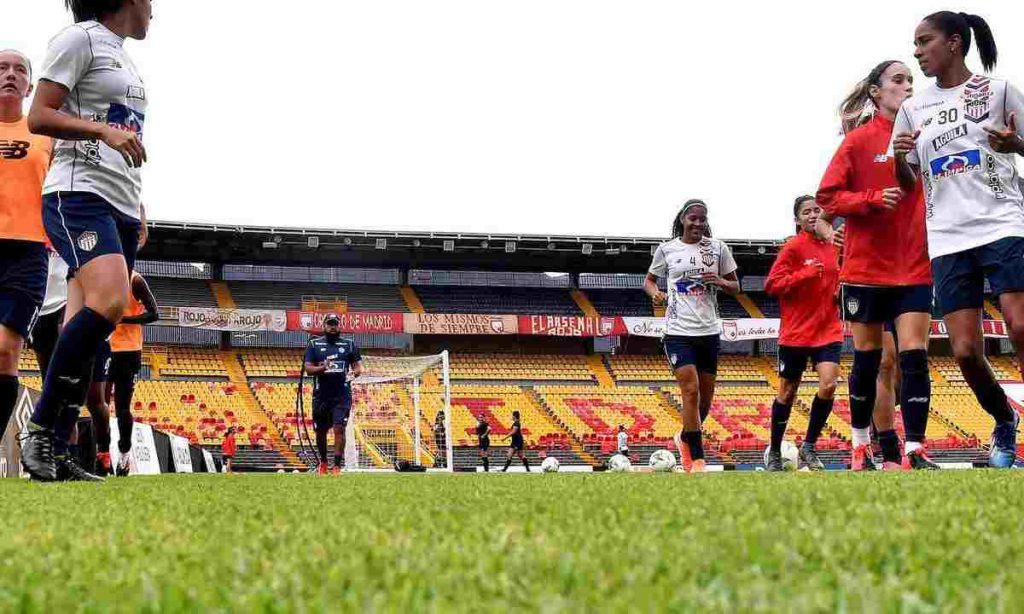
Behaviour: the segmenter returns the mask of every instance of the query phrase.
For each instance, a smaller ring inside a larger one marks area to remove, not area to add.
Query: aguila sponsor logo
[[[939,150],[950,143],[962,137],[967,135],[967,128],[966,124],[962,124],[940,135],[932,140],[932,146],[935,151]]]

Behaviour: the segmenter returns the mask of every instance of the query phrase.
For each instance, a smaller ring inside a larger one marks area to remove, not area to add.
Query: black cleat
[[[779,451],[769,451],[766,464],[765,465],[765,470],[771,472],[781,472],[785,470],[782,459],[781,452]]]
[[[70,482],[74,481],[101,482],[106,481],[102,477],[92,474],[87,471],[72,457],[68,456],[58,460],[57,465],[57,480]]]
[[[906,453],[907,464],[911,470],[939,470],[942,468],[930,459],[923,448],[919,448],[917,451]]]
[[[28,432],[20,438],[21,446],[21,464],[32,479],[45,482],[55,481],[57,477],[57,471],[53,453],[54,434],[52,430],[36,426],[30,422]]]
[[[803,443],[799,449],[799,460],[811,471],[824,471],[825,467],[823,463],[817,455],[813,444]]]

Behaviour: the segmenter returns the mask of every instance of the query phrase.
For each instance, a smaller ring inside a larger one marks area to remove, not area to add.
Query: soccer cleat
[[[129,452],[121,454],[115,473],[116,476],[121,477],[125,477],[129,475],[130,471],[131,453]]]
[[[691,469],[693,461],[688,444],[682,441],[681,433],[677,433],[672,437],[679,453],[680,463],[684,471],[689,472]]]
[[[1019,414],[1014,410],[1012,421],[997,424],[993,430],[989,460],[989,466],[997,468],[1012,468],[1016,460],[1016,433],[1020,418]]]
[[[336,465],[332,467],[331,471],[331,475],[333,475],[337,476],[342,474],[342,468]]]
[[[328,475],[328,467],[326,463],[320,462],[317,469],[317,475],[324,476]]]
[[[57,481],[68,481],[105,482],[104,478],[88,472],[71,456],[60,458],[56,464],[56,471]]]
[[[928,456],[923,447],[906,454],[904,463],[907,468],[911,470],[937,470],[941,469],[939,465],[933,462]]]
[[[821,461],[816,452],[814,445],[806,442],[799,447],[799,461],[803,463],[808,470],[813,471],[824,471],[825,469],[824,463]]]
[[[905,471],[910,468],[901,463],[890,461],[884,461],[881,468],[882,471]]]
[[[697,459],[691,461],[691,466],[688,473],[702,473],[706,472],[706,464],[704,459]]]
[[[111,458],[109,452],[98,452],[96,459],[96,474],[102,476],[111,475],[112,473]]]
[[[29,422],[29,430],[27,434],[21,437],[21,462],[23,467],[32,479],[46,482],[55,481],[57,477],[57,470],[53,452],[53,441],[54,435],[53,430],[39,427]]]
[[[854,447],[851,462],[851,471],[876,471],[877,468],[874,462],[871,449],[869,445],[863,445]]]
[[[769,472],[780,472],[784,471],[784,467],[780,451],[769,451],[766,464],[765,465],[765,470]]]

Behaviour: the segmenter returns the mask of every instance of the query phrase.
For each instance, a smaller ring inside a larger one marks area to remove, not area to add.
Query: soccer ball
[[[608,464],[609,469],[614,472],[627,472],[631,470],[631,461],[625,456],[620,454],[616,454],[609,459]]]
[[[559,472],[560,464],[557,458],[549,456],[541,463],[541,470],[546,473]]]
[[[649,461],[649,465],[652,470],[662,472],[666,472],[671,471],[676,464],[676,459],[672,452],[666,449],[659,449],[652,453]]]
[[[780,448],[782,459],[784,469],[788,471],[794,471],[798,469],[799,463],[799,452],[797,446],[788,440],[784,440]],[[764,450],[764,464],[767,465],[770,446]]]

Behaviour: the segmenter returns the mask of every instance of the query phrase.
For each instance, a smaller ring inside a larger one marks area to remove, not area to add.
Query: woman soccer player
[[[995,420],[989,464],[995,467],[1012,467],[1016,457],[1017,413],[1011,408],[986,359],[981,325],[985,277],[997,296],[1023,368],[1024,359],[1024,200],[1017,180],[1016,155],[1024,155],[1024,143],[1017,129],[1017,119],[1024,111],[1024,95],[1007,81],[971,73],[965,61],[974,33],[983,69],[990,71],[997,62],[997,48],[989,26],[980,16],[945,11],[926,16],[914,31],[915,56],[925,76],[936,78],[935,84],[905,101],[897,114],[892,142],[900,184],[909,189],[921,176],[927,201],[927,239],[935,285],[935,296],[944,319],[955,359],[979,403]]]
[[[772,406],[770,443],[766,471],[783,471],[781,447],[791,412],[808,359],[819,375],[819,387],[812,404],[808,429],[800,449],[800,459],[810,470],[824,470],[824,465],[816,454],[815,444],[832,410],[835,390],[839,374],[839,359],[842,347],[843,332],[836,301],[839,276],[839,261],[837,248],[831,242],[819,238],[814,231],[822,211],[812,196],[806,195],[795,199],[793,210],[800,232],[783,246],[766,280],[765,291],[779,299],[781,311],[781,322],[778,353],[780,380],[778,395]]]
[[[489,472],[490,427],[483,416],[479,416],[476,431],[480,456],[485,472]]]
[[[66,434],[53,432],[64,409],[80,403],[89,380],[88,367],[101,342],[111,334],[125,310],[140,232],[141,166],[147,159],[142,139],[147,100],[144,84],[124,47],[125,38],[145,39],[151,19],[151,0],[65,0],[77,23],[61,31],[51,40],[29,116],[31,131],[56,138],[55,153],[43,190],[43,218],[48,238],[70,268],[69,297],[66,321],[53,356],[38,404],[34,411],[22,449],[22,463],[33,478],[49,482],[56,478],[55,449],[59,456],[66,445]]]
[[[686,202],[675,217],[672,226],[672,239],[660,245],[656,251],[644,284],[644,290],[657,305],[667,302],[664,350],[683,396],[683,428],[677,443],[683,468],[691,472],[702,472],[705,468],[701,426],[710,409],[714,394],[722,326],[717,307],[717,291],[722,290],[733,296],[740,293],[735,261],[727,245],[722,241],[711,237],[707,205],[701,200],[694,199]],[[657,282],[660,277],[667,277],[668,296],[658,289]]]
[[[924,208],[920,187],[909,183],[904,190],[896,184],[894,162],[887,153],[895,115],[900,106],[912,93],[912,78],[906,65],[896,61],[885,61],[876,66],[842,105],[846,135],[823,177],[816,199],[829,216],[846,218],[841,301],[845,318],[850,321],[854,344],[854,360],[849,380],[853,449],[851,468],[858,471],[875,469],[871,451],[870,428],[876,401],[886,322],[894,321],[902,383],[900,394],[906,437],[906,465],[901,458],[897,433],[885,423],[878,434],[884,457],[884,468],[938,469],[927,455],[924,446],[931,392],[927,356],[932,294],[924,226]],[[874,113],[869,122],[855,126],[867,108]]]
[[[525,443],[522,431],[520,412],[516,410],[512,412],[513,422],[512,428],[507,438],[511,442],[503,472],[507,472],[514,455],[518,457],[522,462],[527,472],[530,471],[529,463],[525,455],[524,450]]]
[[[142,361],[143,337],[142,326],[159,320],[159,306],[144,277],[136,272],[132,274],[128,309],[110,338],[110,360],[106,383],[103,390],[103,394],[106,408],[113,402],[118,425],[120,459],[115,473],[120,476],[128,475],[132,443],[133,419],[131,408],[136,379],[141,369]],[[110,469],[109,447],[110,443],[109,426],[105,425],[106,437],[105,448],[100,444],[98,456],[106,469]]]
[[[232,426],[226,430],[222,446],[223,473],[232,473],[233,465],[233,461],[237,451],[236,438],[236,427]]]

